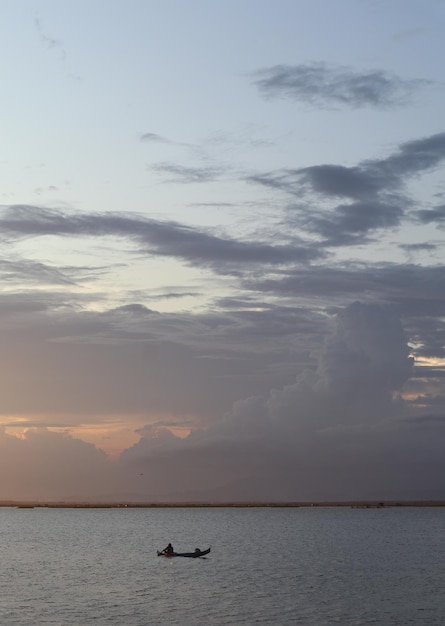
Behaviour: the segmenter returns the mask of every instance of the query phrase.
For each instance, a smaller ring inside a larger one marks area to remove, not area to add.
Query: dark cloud
[[[431,83],[425,80],[405,80],[382,70],[364,71],[360,72],[347,67],[329,65],[325,63],[311,63],[293,66],[281,65],[259,70],[254,75],[256,79],[254,83],[265,97],[282,97],[317,106],[346,106],[354,108],[370,107],[383,108],[389,108],[406,104],[414,92],[421,87]]]
[[[127,419],[141,419],[163,415],[175,416],[180,421],[191,415],[197,421],[215,421],[238,398],[246,394],[257,393],[267,384],[285,384],[308,357],[305,333],[309,331],[318,336],[324,319],[321,315],[312,319],[308,311],[283,308],[249,312],[225,310],[198,315],[188,313],[162,314],[134,301],[104,312],[84,311],[71,296],[67,304],[59,294],[51,298],[39,291],[33,293],[0,295],[0,368],[5,371],[0,380],[0,412],[10,424],[13,416],[27,416],[29,424],[33,418],[39,424],[67,426],[88,421],[92,415],[99,422],[124,414]]]
[[[445,205],[440,205],[430,209],[418,210],[414,212],[415,218],[416,216],[420,223],[426,224],[434,223],[441,227],[445,221]]]
[[[157,314],[157,312],[152,310],[145,306],[140,304],[130,304],[117,307],[108,312],[112,314],[118,313],[134,315],[141,315],[143,316],[148,315]]]
[[[438,166],[445,159],[445,133],[442,132],[423,138],[406,142],[400,145],[399,150],[381,161],[369,161],[367,167],[371,170],[376,169],[382,176],[387,172],[398,180],[430,170]]]
[[[423,266],[411,264],[349,264],[339,267],[314,266],[292,270],[272,278],[248,278],[245,282],[245,287],[254,291],[277,296],[310,301],[313,307],[318,300],[325,307],[328,302],[339,305],[357,298],[373,302],[387,303],[396,308],[404,320],[407,332],[414,343],[413,353],[417,356],[445,357],[445,338],[443,320],[445,313],[445,271],[443,265],[431,266]]]
[[[406,327],[411,339],[413,343],[413,353],[418,357],[425,357],[430,363],[430,369],[422,367],[422,371],[424,375],[432,376],[436,375],[434,359],[440,359],[441,362],[445,357],[445,323],[443,319],[443,298],[440,298],[442,305],[442,315],[438,312],[434,315],[434,307],[430,306],[428,312],[421,311],[406,320]]]
[[[435,422],[441,424],[445,424],[445,413],[437,414],[422,415],[412,419],[410,421],[411,424],[416,424],[433,423]],[[442,406],[445,398],[440,398]]]
[[[343,300],[356,296],[361,298],[366,294],[375,301],[379,300],[396,304],[409,303],[413,307],[417,302],[419,307],[426,302],[426,311],[435,300],[441,307],[445,299],[445,273],[443,265],[431,266],[423,266],[411,264],[371,263],[355,263],[349,262],[342,265],[314,266],[306,268],[295,268],[273,278],[246,279],[245,287],[265,293],[269,292],[282,296],[287,295],[292,296],[298,295],[304,298],[315,297],[324,297],[328,300],[333,297]]]
[[[170,292],[165,292],[151,295],[152,298],[169,300],[193,297],[194,298],[198,297],[202,295],[202,293],[197,291],[172,291]]]
[[[414,252],[420,252],[425,251],[434,252],[438,248],[438,244],[427,242],[423,243],[401,244],[399,244],[399,247],[409,253]]]
[[[445,133],[440,133],[425,138],[404,143],[391,155],[383,159],[367,160],[362,162],[357,166],[349,167],[330,164],[318,165],[294,170],[290,169],[250,177],[248,180],[278,189],[296,195],[302,195],[306,190],[331,198],[345,197],[355,200],[379,196],[383,194],[392,194],[402,186],[406,178],[417,175],[437,167],[445,158]]]
[[[377,229],[388,229],[399,225],[403,216],[403,211],[400,206],[370,201],[360,201],[347,204],[338,204],[333,213],[324,212],[318,215],[314,212],[301,221],[309,230],[317,233],[327,240],[326,245],[340,245],[356,243],[363,243],[367,239],[362,236]]]
[[[256,298],[247,294],[236,296],[228,296],[220,298],[217,300],[216,304],[221,307],[225,309],[237,310],[252,309],[257,310],[265,308],[269,308],[270,304],[265,301],[260,301]]]
[[[20,205],[6,208],[0,217],[0,227],[4,236],[11,237],[28,237],[45,235],[86,237],[113,236],[135,241],[143,250],[152,255],[177,257],[195,266],[211,266],[219,271],[237,264],[271,264],[304,263],[317,258],[322,258],[325,254],[322,250],[316,249],[304,242],[295,240],[290,244],[274,245],[252,241],[252,242],[220,237],[205,231],[175,222],[164,222],[142,217],[125,214],[70,214],[37,207]]]
[[[365,196],[376,196],[388,183],[385,174],[377,171],[370,171],[365,167],[349,167],[334,165],[319,165],[297,170],[289,174],[297,177],[295,181],[309,185],[314,192],[334,197],[347,197],[353,199],[363,198]]]
[[[424,138],[404,143],[386,158],[363,161],[356,166],[349,167],[332,164],[317,165],[298,169],[289,169],[248,176],[248,181],[292,195],[297,201],[289,207],[289,225],[297,225],[326,239],[325,244],[329,246],[347,245],[367,242],[367,234],[375,231],[399,227],[414,202],[406,195],[405,184],[408,179],[434,169],[445,160],[445,132]],[[423,223],[434,222],[440,223],[443,217],[443,207],[439,206],[434,210],[413,212],[414,216]],[[319,196],[322,202],[313,206]],[[339,198],[349,201],[338,203]]]

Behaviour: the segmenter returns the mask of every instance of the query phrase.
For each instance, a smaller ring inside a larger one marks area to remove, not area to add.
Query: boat
[[[182,553],[174,552],[170,554],[163,551],[157,551],[157,556],[164,556],[169,558],[176,557],[182,557],[197,558],[202,557],[210,553],[211,549],[210,547],[206,550],[201,550],[196,548],[194,552],[186,552]]]

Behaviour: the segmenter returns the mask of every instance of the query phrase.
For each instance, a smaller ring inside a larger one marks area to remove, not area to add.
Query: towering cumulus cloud
[[[273,499],[351,498],[370,497],[379,493],[390,496],[392,492],[385,487],[391,455],[405,457],[405,448],[413,443],[404,420],[409,413],[400,395],[404,384],[410,378],[412,365],[400,320],[390,308],[356,302],[338,313],[332,335],[327,339],[316,369],[306,371],[298,376],[294,384],[279,390],[272,390],[266,397],[253,397],[237,402],[221,422],[205,432],[196,432],[180,443],[170,438],[160,439],[159,434],[151,433],[123,455],[122,462],[128,468],[135,464],[146,467],[153,481],[151,486],[154,490],[183,493],[185,497],[238,499],[259,497]]]
[[[364,418],[374,417],[379,420],[391,412],[393,394],[399,391],[411,375],[412,362],[400,320],[391,310],[374,305],[364,305],[356,302],[338,314],[336,331],[327,341],[318,370],[319,379],[315,385],[321,396],[327,396],[342,410],[338,418],[341,422],[341,415],[347,416],[354,421],[360,421]]]
[[[390,308],[356,302],[337,314],[335,331],[327,338],[316,371],[306,371],[298,376],[295,383],[281,390],[273,390],[267,399],[265,412],[273,435],[280,436],[285,433],[285,441],[289,443],[288,434],[291,430],[296,446],[303,435],[316,437],[320,430],[355,425],[367,427],[393,416],[400,408],[399,393],[411,374],[412,365],[400,320]],[[238,406],[228,421],[234,425],[244,419],[244,412]],[[251,420],[251,402],[246,405],[246,418]]]

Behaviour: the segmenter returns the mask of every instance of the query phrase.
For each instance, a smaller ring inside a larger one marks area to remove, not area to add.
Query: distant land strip
[[[393,500],[395,501],[335,501],[293,502],[170,502],[80,502],[61,501],[51,502],[15,501],[0,501],[0,507],[11,507],[27,509],[38,508],[125,508],[263,508],[267,507],[276,508],[321,507],[345,507],[361,509],[399,507],[445,507],[445,501],[441,500],[415,501]]]

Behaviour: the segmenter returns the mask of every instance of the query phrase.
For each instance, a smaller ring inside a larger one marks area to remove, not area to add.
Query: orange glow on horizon
[[[445,368],[445,360],[437,357],[416,357],[414,364],[419,367],[430,367],[432,366],[438,368]]]
[[[71,421],[66,425],[44,425],[46,420],[40,416],[26,417],[8,416],[3,419],[6,434],[21,439],[25,439],[27,430],[43,428],[51,432],[64,433],[74,438],[91,444],[106,453],[109,458],[113,460],[117,459],[124,450],[133,446],[140,440],[141,436],[137,431],[147,423],[147,419],[129,419],[124,416],[114,421],[101,421],[73,426]],[[179,424],[172,426],[161,426],[180,439],[186,439],[192,430],[189,426],[183,426]]]
[[[168,430],[177,437],[181,439],[184,439],[188,437],[192,431],[193,430],[189,427],[183,426],[174,426],[170,427],[167,427]]]

